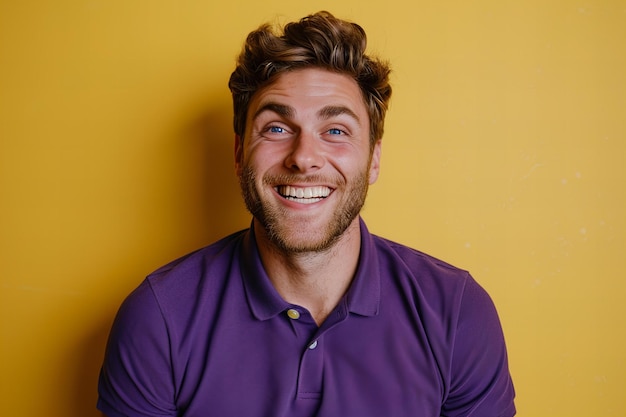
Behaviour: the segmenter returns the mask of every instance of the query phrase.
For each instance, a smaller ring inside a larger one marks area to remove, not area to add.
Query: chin
[[[284,252],[291,253],[305,253],[324,252],[329,250],[334,246],[344,233],[347,227],[337,227],[337,224],[331,223],[324,226],[318,226],[308,225],[316,231],[312,231],[302,230],[302,222],[294,227],[299,230],[292,230],[289,228],[278,227],[278,230],[270,230],[268,234],[270,241]]]

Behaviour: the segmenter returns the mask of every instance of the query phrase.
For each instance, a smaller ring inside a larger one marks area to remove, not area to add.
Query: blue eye
[[[284,133],[284,128],[277,126],[272,126],[267,130],[272,133]]]
[[[335,128],[331,128],[333,129],[329,129],[328,133],[332,135],[340,135],[344,132],[342,130]]]

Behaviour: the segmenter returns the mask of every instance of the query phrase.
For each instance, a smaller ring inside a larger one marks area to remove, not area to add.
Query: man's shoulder
[[[479,322],[493,319],[497,320],[497,314],[490,296],[468,271],[420,251],[399,243],[383,238],[375,237],[381,274],[388,287],[396,290],[412,305],[419,309],[423,320],[434,317],[435,322],[441,322],[439,315],[443,314],[452,317],[458,317],[463,309],[465,319]]]
[[[160,267],[146,277],[144,284],[150,287],[153,292],[163,294],[174,293],[180,295],[181,292],[193,291],[207,279],[219,280],[227,278],[233,260],[237,259],[241,241],[245,235],[246,229],[227,236],[209,245],[184,255]]]
[[[398,268],[405,268],[415,274],[422,275],[426,274],[430,276],[457,278],[465,280],[469,275],[467,270],[451,264],[439,258],[411,247],[377,235],[372,235],[376,250],[381,258],[390,266],[394,265]]]
[[[208,266],[225,261],[229,261],[235,254],[241,240],[248,230],[241,230],[225,237],[209,245],[186,254],[160,267],[148,275],[148,278],[156,279],[168,275],[184,274],[190,270],[196,269],[202,266]]]
[[[421,314],[426,314],[426,311],[446,312],[453,315],[457,314],[463,299],[477,291],[484,292],[478,283],[467,270],[460,268],[429,254],[394,241],[376,236],[374,241],[383,285],[387,285],[392,293],[399,293],[400,298],[407,299],[410,304],[422,309],[428,306]],[[473,303],[474,295],[468,302]]]
[[[216,304],[225,286],[234,283],[229,278],[238,271],[232,266],[238,264],[239,249],[241,241],[246,232],[245,230],[230,235],[219,240],[212,244],[187,254],[159,268],[145,278],[134,291],[130,293],[123,303],[122,310],[133,311],[129,315],[134,316],[141,314],[155,314],[162,315],[169,320],[188,321],[192,316],[199,300],[211,304]]]

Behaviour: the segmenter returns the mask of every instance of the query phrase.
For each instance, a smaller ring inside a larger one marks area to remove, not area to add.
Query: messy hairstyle
[[[271,83],[281,74],[290,71],[309,67],[319,68],[347,75],[356,81],[362,92],[370,120],[370,142],[371,146],[383,136],[385,116],[392,90],[389,81],[390,68],[387,64],[365,54],[367,41],[365,31],[357,24],[336,18],[328,12],[322,11],[285,25],[280,33],[268,24],[261,25],[258,29],[250,33],[238,58],[236,68],[230,77],[229,84],[233,99],[234,113],[234,129],[236,134],[243,138],[245,132],[248,107],[251,99],[258,90]]]

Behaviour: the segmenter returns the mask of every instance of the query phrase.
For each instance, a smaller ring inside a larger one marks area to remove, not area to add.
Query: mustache
[[[345,184],[344,178],[340,176],[331,176],[315,174],[306,175],[294,174],[279,174],[277,175],[267,174],[263,176],[263,184],[270,186],[284,185],[296,183],[301,184],[329,184],[340,185]]]

